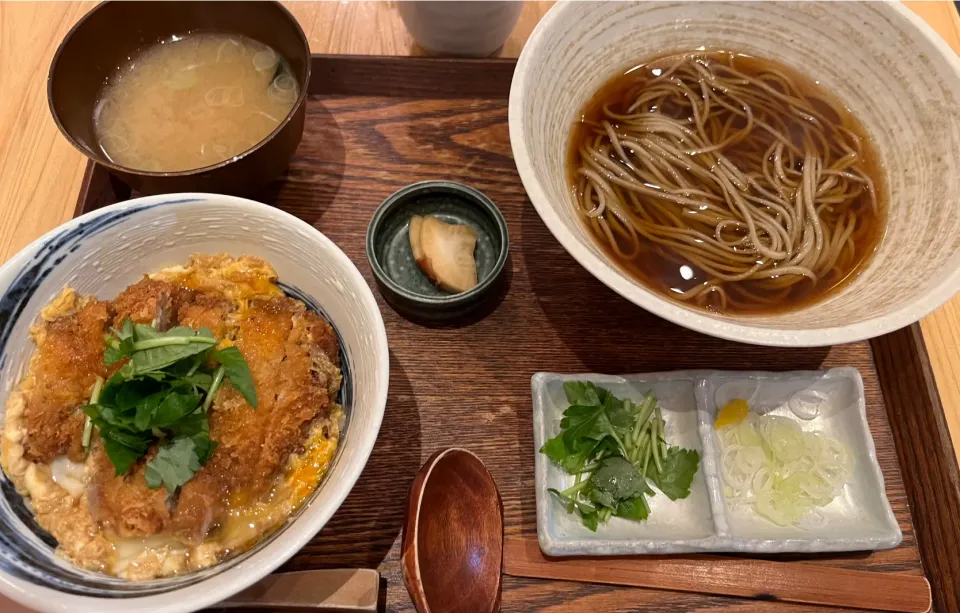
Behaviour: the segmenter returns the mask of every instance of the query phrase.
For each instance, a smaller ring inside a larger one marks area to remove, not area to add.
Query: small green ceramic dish
[[[429,181],[410,185],[394,193],[381,204],[369,224],[366,236],[367,255],[382,295],[395,309],[405,315],[425,319],[449,319],[464,315],[497,294],[495,290],[507,261],[509,245],[507,226],[502,215],[493,202],[479,191],[458,183],[447,181]],[[479,281],[477,286],[466,292],[450,294],[434,286],[419,268],[412,254],[409,238],[409,223],[413,215],[432,215],[445,222],[468,225],[477,232],[477,242],[474,253]]]

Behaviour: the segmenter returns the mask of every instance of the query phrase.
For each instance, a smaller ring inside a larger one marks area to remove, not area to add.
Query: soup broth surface
[[[213,165],[248,150],[273,132],[289,113],[299,96],[299,87],[287,61],[269,46],[243,36],[215,33],[194,33],[181,37],[175,37],[148,47],[119,69],[102,90],[95,114],[95,130],[100,147],[110,160],[122,166],[147,171],[181,171]]]
[[[656,292],[689,306],[726,314],[767,314],[795,309],[823,299],[852,280],[872,256],[884,233],[886,200],[879,162],[870,138],[856,118],[819,83],[776,62],[727,52],[697,52],[658,58],[636,66],[606,83],[584,107],[568,144],[568,173],[581,219],[609,258],[630,276]]]

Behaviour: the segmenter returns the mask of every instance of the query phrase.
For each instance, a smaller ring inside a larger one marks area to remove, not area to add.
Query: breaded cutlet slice
[[[115,313],[113,325],[118,329],[128,317],[135,323],[151,325],[155,322],[158,330],[166,330],[175,324],[178,311],[184,303],[190,301],[192,291],[166,281],[159,281],[144,277],[141,281],[128,287],[112,302]]]
[[[156,454],[156,447],[135,464],[125,476],[116,476],[114,467],[100,446],[94,452],[94,474],[88,494],[89,509],[92,517],[106,530],[123,538],[139,538],[167,531],[184,543],[199,544],[224,513],[226,495],[218,478],[208,471],[201,470],[192,479],[182,486],[175,499],[170,498],[165,488],[150,489],[145,482],[146,463]]]
[[[341,382],[336,336],[327,322],[293,299],[281,297],[253,300],[241,317],[235,317],[236,329],[218,336],[234,337],[251,370],[259,401],[255,410],[227,382],[218,390],[210,415],[211,438],[219,443],[211,459],[181,488],[175,500],[168,500],[164,489],[148,490],[143,477],[144,459],[125,477],[115,477],[110,462],[96,462],[95,496],[91,496],[91,510],[99,521],[125,537],[134,537],[169,531],[185,543],[197,544],[225,517],[229,493],[238,493],[251,502],[269,492],[290,454],[303,444],[308,425],[317,417],[326,413]],[[215,317],[234,316],[231,301],[217,299],[216,294],[199,293],[180,307],[178,325],[212,327]]]
[[[85,456],[82,446],[82,434],[85,418],[81,408],[87,404],[97,376],[106,376],[103,358],[105,345],[104,333],[109,326],[112,314],[109,303],[90,300],[81,303],[77,310],[40,324],[33,335],[38,347],[32,359],[30,375],[22,388],[25,404],[23,413],[25,422],[24,457],[33,462],[48,462],[60,455],[68,455],[71,460],[82,462]]]
[[[101,445],[95,445],[92,452],[94,470],[88,491],[88,503],[91,516],[105,529],[121,537],[137,537],[158,533],[165,528],[171,517],[167,504],[167,492],[165,488],[149,489],[145,481],[146,457],[136,462],[126,475],[116,476],[115,468]],[[153,457],[155,450],[151,450],[147,456]]]
[[[183,303],[180,307],[177,314],[178,324],[198,329],[205,327],[210,329],[216,339],[221,340],[232,336],[235,325],[235,317],[236,307],[234,302],[217,292],[198,292],[188,301]]]
[[[239,393],[228,385],[216,396],[210,418],[211,437],[219,444],[208,466],[235,492],[242,492],[254,499],[268,492],[276,476],[285,465],[290,453],[302,447],[308,426],[316,417],[327,414],[334,395],[340,384],[337,343],[333,330],[320,316],[306,310],[303,304],[286,297],[253,300],[239,321],[235,342],[249,365],[258,397],[258,406],[255,410],[247,404]]]

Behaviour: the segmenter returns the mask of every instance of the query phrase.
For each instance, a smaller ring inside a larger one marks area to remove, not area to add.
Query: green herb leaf
[[[160,447],[155,457],[146,464],[145,479],[148,487],[155,489],[164,484],[171,495],[181,486],[192,478],[201,465],[197,451],[197,446],[194,440],[190,438],[178,438],[169,443]]]
[[[597,388],[593,383],[587,382],[568,381],[563,385],[568,401],[571,405],[582,406],[597,406],[602,404],[600,396],[600,388]]]
[[[694,450],[689,450],[674,446],[667,448],[667,453],[662,462],[662,472],[658,472],[652,463],[647,470],[647,477],[651,479],[660,491],[672,500],[683,499],[689,495],[691,483],[699,465],[699,453]]]
[[[129,318],[124,321],[120,331],[114,330],[113,331],[117,338],[111,338],[108,336],[106,340],[108,346],[105,350],[104,357],[104,362],[107,367],[129,356],[133,353],[133,323]]]
[[[101,438],[106,454],[115,468],[115,475],[120,476],[126,474],[130,467],[146,453],[131,449],[109,438]]]
[[[118,412],[125,412],[135,408],[147,397],[161,390],[161,383],[151,378],[132,380],[117,386],[115,395],[112,399],[112,405]]]
[[[630,410],[630,406],[627,402],[622,401],[612,394],[607,394],[603,404],[607,418],[613,427],[617,428],[618,433],[622,433],[630,431],[635,423],[636,419],[636,415]]]
[[[208,391],[212,383],[213,377],[208,374],[199,372],[183,377],[182,380],[205,392]]]
[[[233,348],[218,352],[214,349],[216,341],[208,327],[197,330],[180,326],[161,333],[153,327],[126,320],[120,330],[107,339],[106,360],[130,359],[117,371],[83,410],[100,433],[104,448],[118,475],[123,475],[158,442],[161,446],[147,465],[146,478],[151,488],[165,485],[171,493],[188,480],[213,454],[218,444],[210,438],[208,416],[198,408],[209,404],[216,392],[217,382],[226,375],[252,406],[257,404],[249,369],[239,351]],[[217,369],[217,381],[211,374],[208,358],[215,356],[222,363]]]
[[[541,448],[540,452],[545,454],[553,461],[558,464],[562,464],[566,457],[571,454],[564,443],[562,434],[548,440]]]
[[[196,447],[196,451],[200,464],[202,465],[206,463],[212,455],[218,444],[217,442],[210,439],[207,431],[196,433],[191,438]]]
[[[159,407],[165,396],[164,392],[156,392],[145,398],[137,405],[134,426],[139,430],[144,431],[149,430]]]
[[[103,425],[99,430],[102,439],[115,442],[141,455],[145,454],[149,447],[151,442],[151,438],[141,434],[135,433],[116,427],[107,425]]]
[[[251,407],[257,408],[258,404],[254,383],[250,370],[240,351],[233,346],[214,351],[214,356],[224,368],[226,377],[230,380],[231,385],[240,392]]]
[[[106,366],[110,366],[133,354],[133,343],[132,339],[127,339],[125,340],[116,342],[115,345],[108,345],[104,353],[104,363]]]
[[[582,522],[585,527],[594,532],[597,531],[599,524],[599,515],[597,511],[589,512],[584,512],[578,508],[578,513]]]
[[[553,488],[549,488],[548,491],[558,497],[565,506],[568,513],[576,512],[580,517],[583,524],[592,531],[596,531],[599,523],[599,516],[595,507],[588,503],[579,501],[575,497],[571,497]]]
[[[646,520],[649,515],[649,507],[646,502],[645,496],[639,496],[632,499],[619,502],[616,507],[615,515],[622,518],[640,521]]]
[[[125,340],[133,337],[134,333],[134,323],[130,318],[126,318],[123,323],[120,331],[117,331],[117,335],[120,340]]]
[[[192,387],[183,386],[175,388],[166,395],[158,406],[150,423],[151,427],[163,428],[169,427],[198,408],[203,400],[202,396]]]
[[[208,415],[200,411],[194,411],[167,428],[173,437],[193,437],[199,434],[209,432]]]
[[[560,433],[545,442],[539,450],[569,473],[578,475],[578,483],[561,492],[552,490],[570,513],[577,513],[584,525],[593,530],[613,515],[637,521],[645,520],[651,511],[645,497],[656,495],[646,479],[651,479],[664,494],[674,500],[688,496],[690,484],[698,468],[699,456],[698,452],[672,447],[661,453],[664,428],[662,414],[651,391],[639,404],[618,398],[607,390],[588,382],[571,381],[564,384],[564,391],[571,405],[563,413]],[[650,444],[652,436],[656,447]]]
[[[210,336],[202,335],[191,328],[183,326],[177,326],[163,333],[159,332],[150,326],[137,323],[134,328],[134,336],[136,340],[133,346],[134,350],[132,362],[137,373],[140,374],[163,369],[185,358],[204,352],[217,342]]]
[[[595,489],[608,494],[617,502],[627,500],[648,492],[652,493],[645,479],[629,461],[622,457],[611,457],[603,460],[599,468],[591,475],[590,480]],[[604,505],[614,507],[614,503]]]

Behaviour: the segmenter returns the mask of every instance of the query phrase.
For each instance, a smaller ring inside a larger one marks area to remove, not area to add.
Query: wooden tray
[[[836,567],[928,575],[938,611],[960,611],[960,492],[957,463],[919,327],[915,325],[874,340],[829,348],[783,349],[747,346],[699,335],[655,317],[612,292],[579,266],[550,234],[527,199],[512,159],[507,122],[507,98],[515,61],[337,56],[314,56],[304,139],[285,177],[268,188],[260,199],[310,222],[340,246],[374,287],[364,248],[365,230],[375,208],[393,191],[412,182],[435,179],[459,180],[485,192],[501,208],[509,227],[512,251],[507,267],[508,292],[495,309],[461,327],[423,327],[400,317],[378,295],[391,347],[391,381],[386,413],[376,447],[354,490],[323,531],[281,570],[327,567],[378,567],[385,578],[386,611],[413,611],[400,575],[399,546],[407,489],[422,461],[439,448],[462,445],[479,454],[496,479],[504,501],[506,535],[535,537],[534,453],[529,377],[536,371],[626,373],[700,368],[786,370],[855,366],[864,378],[870,424],[890,501],[903,532],[903,545],[887,552],[783,557]],[[502,611],[684,611],[704,608],[757,611],[814,610],[802,606],[683,593],[505,577]],[[77,208],[77,214],[135,196],[100,166],[88,166]]]

